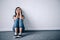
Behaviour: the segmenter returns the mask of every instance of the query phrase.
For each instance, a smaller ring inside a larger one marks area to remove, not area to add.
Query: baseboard
[[[25,30],[25,32],[33,32],[44,31],[60,31],[60,30]],[[1,32],[14,32],[12,31],[0,31]]]

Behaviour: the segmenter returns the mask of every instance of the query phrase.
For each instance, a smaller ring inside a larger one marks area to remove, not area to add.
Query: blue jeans
[[[13,29],[13,31],[16,31],[14,29],[17,28],[22,28],[23,32],[25,28],[24,27],[23,20],[18,18],[14,21]]]
[[[16,28],[19,28],[17,27],[22,28],[23,26],[23,20],[18,18],[14,21],[14,25],[12,25]]]

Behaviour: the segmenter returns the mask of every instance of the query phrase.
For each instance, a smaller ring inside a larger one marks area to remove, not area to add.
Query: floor
[[[0,40],[60,40],[60,30],[53,30],[55,31],[51,30],[44,30],[46,31],[41,30],[39,31],[28,31],[24,32],[22,37],[20,38],[14,38],[13,34],[14,35],[15,34],[11,31],[5,31],[7,32],[3,31],[0,31]]]

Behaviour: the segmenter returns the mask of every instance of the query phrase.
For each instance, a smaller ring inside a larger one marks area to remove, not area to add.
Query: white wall
[[[15,8],[18,6],[22,8],[23,13],[25,17],[24,21],[25,29],[28,30],[60,30],[60,0],[0,0],[0,31],[11,31],[12,30],[13,22],[12,16],[14,15]]]

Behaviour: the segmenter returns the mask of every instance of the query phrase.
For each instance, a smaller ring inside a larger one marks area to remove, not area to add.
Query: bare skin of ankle
[[[18,28],[15,28],[15,32],[18,33]]]
[[[19,28],[20,33],[22,33],[22,28]]]

